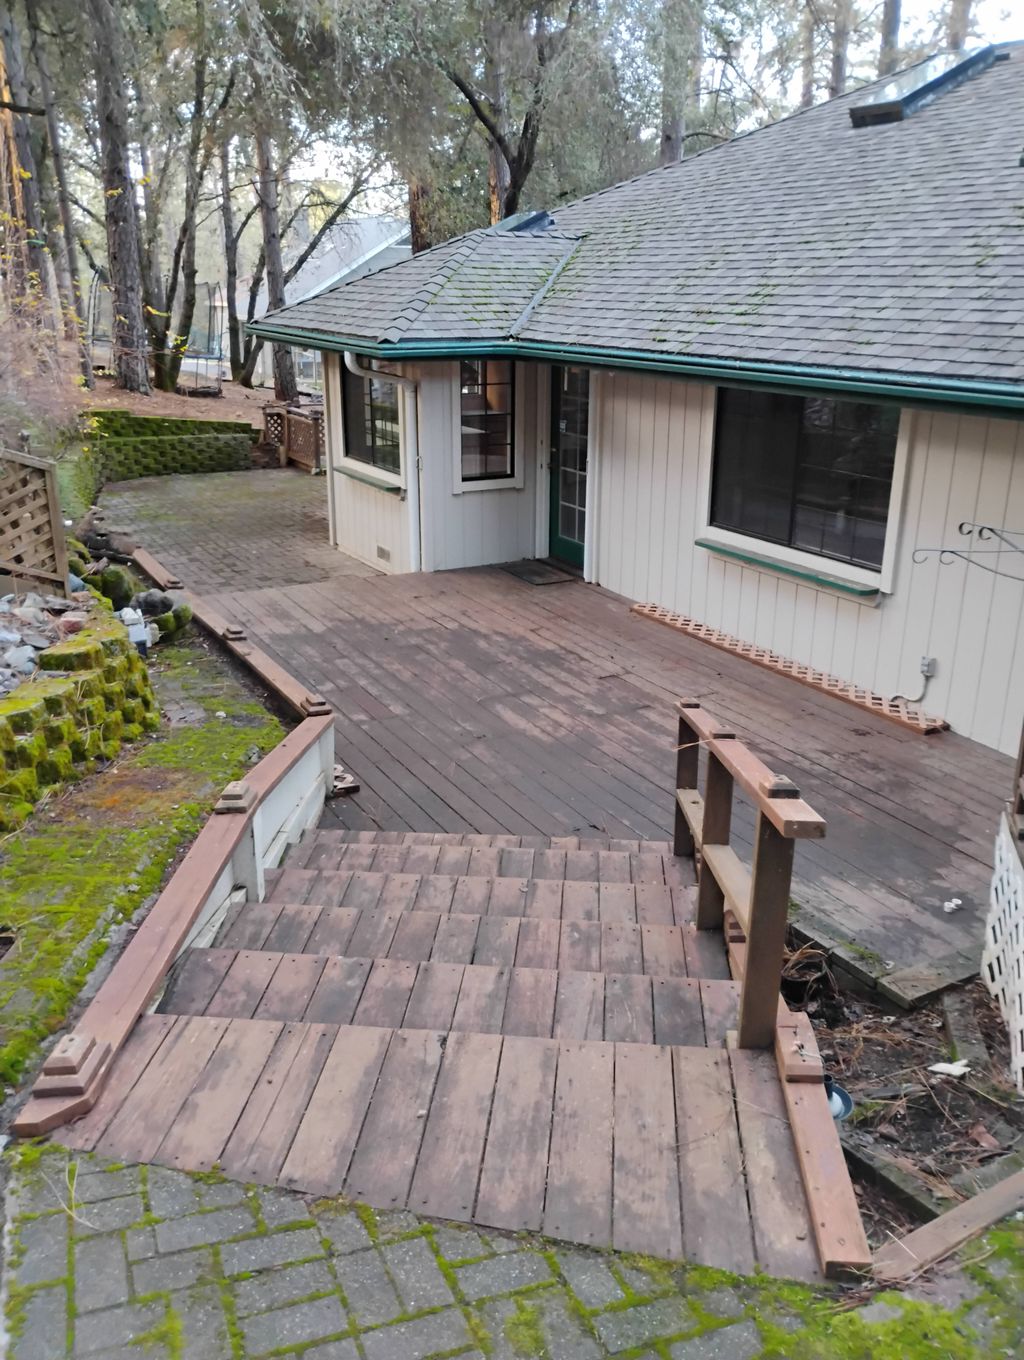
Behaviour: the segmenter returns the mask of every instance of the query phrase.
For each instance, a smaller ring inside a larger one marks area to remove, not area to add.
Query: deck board
[[[694,1046],[647,1046],[468,1033],[417,1030],[201,1017],[146,1016],[139,1023],[94,1111],[56,1136],[72,1147],[198,1169],[216,1164],[238,1178],[325,1195],[343,1194],[381,1208],[401,1207],[489,1227],[541,1230],[566,1240],[697,1261],[739,1271],[761,1268],[805,1280],[819,1276],[789,1128],[771,1055],[717,1051]]]
[[[490,568],[427,577],[329,581],[216,595],[218,607],[240,620],[285,665],[298,648],[312,683],[329,694],[334,680],[331,628],[311,632],[310,619],[344,629],[354,675],[392,717],[338,718],[338,745],[363,782],[363,792],[331,809],[324,823],[402,829],[556,834],[593,828],[622,839],[667,836],[671,825],[672,702],[679,693],[695,693],[776,769],[792,777],[830,822],[828,839],[798,849],[794,895],[806,910],[805,927],[838,947],[855,938],[861,950],[902,967],[944,957],[976,938],[987,897],[991,834],[1010,760],[951,733],[922,738],[797,684],[630,615],[627,603],[590,586],[540,592]],[[403,643],[384,642],[376,623],[383,616],[402,626]],[[752,817],[739,808],[736,827],[741,846],[751,840]],[[448,793],[461,792],[457,810],[437,790],[442,771]],[[950,894],[965,904],[954,917],[940,912]],[[545,852],[537,852],[534,876],[546,874]],[[645,866],[635,862],[633,872],[643,882]]]

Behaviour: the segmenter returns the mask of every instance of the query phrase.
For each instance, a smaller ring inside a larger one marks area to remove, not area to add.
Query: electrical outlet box
[[[920,663],[920,671],[922,675],[927,678],[934,676],[936,668],[936,661],[934,657],[928,656],[922,656]]]

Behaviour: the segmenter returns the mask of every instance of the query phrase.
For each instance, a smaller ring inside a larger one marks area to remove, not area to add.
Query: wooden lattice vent
[[[278,403],[269,403],[263,406],[264,434],[264,442],[280,447],[284,442],[284,433],[286,405]]]
[[[741,657],[767,669],[786,675],[801,683],[897,723],[920,734],[930,734],[948,729],[949,723],[941,717],[927,714],[916,705],[900,698],[888,697],[779,654],[765,647],[742,641],[731,635],[688,617],[653,604],[637,604],[632,607],[633,612]]]
[[[66,594],[67,558],[63,521],[60,510],[53,464],[19,451],[0,448],[0,575],[13,581],[15,589],[41,590],[50,593]]]

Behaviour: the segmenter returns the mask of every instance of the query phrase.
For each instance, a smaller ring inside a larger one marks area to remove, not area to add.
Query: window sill
[[[481,479],[457,482],[453,489],[453,494],[459,494],[483,491],[510,490],[523,490],[523,479],[519,474],[511,477]]]
[[[818,587],[835,591],[873,604],[885,593],[880,575],[872,582],[874,574],[865,569],[851,568],[849,575],[843,571],[841,564],[835,564],[837,569],[819,569],[798,559],[798,555],[794,553],[794,561],[773,552],[773,545],[761,545],[759,540],[733,542],[733,536],[719,538],[711,531],[706,535],[696,539],[694,545],[741,563],[778,572]]]
[[[375,474],[372,469],[355,468],[348,464],[333,464],[333,470],[338,473],[358,482],[389,494],[405,498],[405,489],[399,481]]]

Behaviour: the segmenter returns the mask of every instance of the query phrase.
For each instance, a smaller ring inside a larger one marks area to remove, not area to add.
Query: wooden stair
[[[343,1194],[381,1208],[405,1206],[419,1213],[748,1272],[757,1269],[806,1280],[821,1278],[814,1233],[773,1052],[727,1050],[725,1037],[736,1025],[738,998],[720,932],[695,929],[694,867],[663,844],[620,841],[319,831],[307,835],[269,879],[266,900],[234,906],[210,946],[189,948],[170,971],[157,1012],[138,1021],[94,1110],[59,1135],[67,1144],[126,1160],[150,1160],[195,1171],[218,1165],[230,1175],[318,1194]]]

